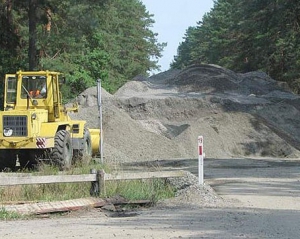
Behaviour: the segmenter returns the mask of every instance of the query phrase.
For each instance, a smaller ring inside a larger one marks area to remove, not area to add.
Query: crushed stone
[[[152,160],[169,160],[197,158],[197,139],[200,134],[204,137],[204,151],[207,158],[226,158],[257,157],[296,158],[300,156],[300,97],[291,92],[287,85],[276,81],[263,72],[250,72],[243,75],[215,65],[193,65],[181,71],[177,70],[170,70],[147,78],[140,76],[125,84],[113,95],[102,89],[104,144],[104,157],[107,162],[119,163],[132,162],[140,162]],[[99,128],[99,116],[97,102],[97,88],[93,87],[81,93],[76,100],[80,106],[79,112],[70,114],[71,118],[86,120],[89,127],[94,128]],[[199,190],[194,184],[178,191],[182,200],[193,201],[188,199],[191,191],[202,194],[201,198],[203,204],[216,204],[221,203],[222,199],[214,198],[214,193],[208,188]],[[209,196],[204,195],[206,190],[210,191]]]

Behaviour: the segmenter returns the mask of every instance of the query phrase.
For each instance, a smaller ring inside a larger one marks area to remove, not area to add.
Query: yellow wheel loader
[[[70,108],[63,107],[62,98],[59,87],[63,80],[62,76],[59,72],[43,71],[29,72],[19,71],[15,74],[8,74],[5,76],[4,101],[4,110],[0,112],[0,167],[14,169],[17,164],[23,167],[29,166],[35,164],[41,160],[49,160],[60,167],[61,170],[69,169],[75,160],[91,159],[93,154],[99,153],[100,129],[90,129],[86,127],[86,121],[80,120],[73,120],[69,117],[68,112],[78,110],[78,104]]]

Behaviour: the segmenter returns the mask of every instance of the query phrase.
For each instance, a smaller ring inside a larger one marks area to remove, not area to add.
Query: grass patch
[[[146,180],[141,180],[119,181],[112,181],[106,183],[106,194],[109,198],[115,195],[121,195],[129,200],[140,200],[145,199],[150,200],[154,203],[162,199],[174,197],[175,193],[174,188],[171,187],[170,184],[166,183],[166,180],[162,179],[148,179]]]
[[[5,208],[0,208],[0,220],[12,220],[21,219],[25,219],[26,217],[15,212],[9,212],[4,209]]]

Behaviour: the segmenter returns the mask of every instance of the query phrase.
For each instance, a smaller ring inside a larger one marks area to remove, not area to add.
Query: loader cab
[[[59,81],[60,73],[56,72],[45,71],[27,72],[20,71],[15,74],[7,74],[5,78],[4,106],[4,111],[11,110],[47,110],[48,112],[48,121],[55,121],[61,117],[62,110],[61,97],[59,89]]]

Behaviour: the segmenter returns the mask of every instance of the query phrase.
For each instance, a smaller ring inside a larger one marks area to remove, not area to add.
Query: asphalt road
[[[215,190],[220,195],[227,198],[237,199],[242,202],[243,207],[254,208],[284,210],[300,210],[300,161],[296,159],[220,159],[218,160],[207,160],[206,165],[206,180]]]
[[[275,209],[300,210],[300,159],[285,159],[263,158],[241,158],[239,159],[232,158],[228,159],[204,159],[204,182],[213,187],[218,194],[225,198],[240,201],[243,207],[250,208]],[[172,161],[168,160],[159,161],[159,167],[167,169],[180,169],[189,171],[198,176],[198,159],[181,159]]]

